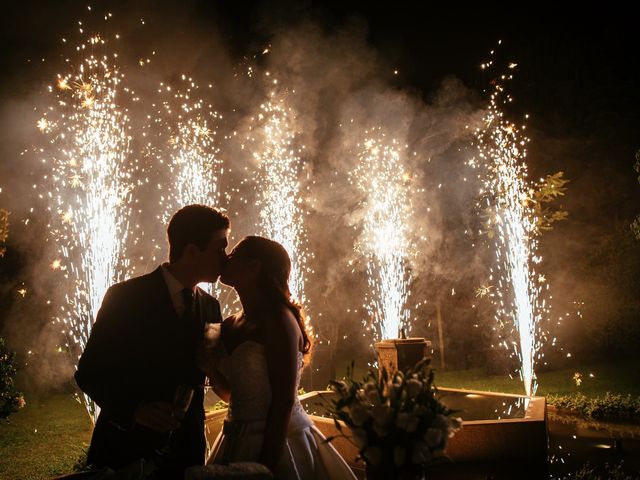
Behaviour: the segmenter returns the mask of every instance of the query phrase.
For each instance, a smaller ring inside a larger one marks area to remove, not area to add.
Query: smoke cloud
[[[478,218],[475,206],[479,183],[465,162],[472,155],[471,140],[486,107],[479,92],[452,75],[441,78],[436,89],[427,93],[403,85],[387,57],[371,45],[368,22],[354,15],[337,24],[307,13],[309,5],[284,3],[273,9],[254,8],[240,24],[231,25],[225,12],[195,1],[163,3],[144,1],[116,3],[107,22],[103,6],[84,11],[74,4],[41,3],[37,17],[16,12],[16,21],[2,34],[16,47],[4,59],[11,68],[0,82],[0,156],[0,206],[12,210],[8,259],[0,259],[0,267],[10,272],[1,288],[8,306],[1,316],[0,332],[25,362],[29,385],[39,388],[66,385],[74,366],[60,350],[65,341],[52,319],[64,301],[69,280],[50,267],[57,250],[48,233],[50,221],[46,200],[48,165],[41,162],[47,154],[46,140],[34,127],[43,111],[56,105],[54,96],[46,92],[57,74],[76,67],[81,58],[75,51],[79,18],[86,33],[99,32],[107,41],[106,52],[119,52],[118,62],[130,92],[121,99],[130,116],[134,155],[144,168],[133,193],[135,204],[131,224],[135,241],[125,247],[134,275],[148,272],[166,257],[165,226],[158,221],[160,197],[172,187],[164,166],[147,148],[140,134],[161,100],[157,92],[160,84],[179,86],[183,74],[199,84],[198,93],[222,116],[216,136],[226,172],[222,175],[223,205],[231,217],[233,241],[255,232],[259,214],[255,207],[255,120],[273,92],[295,112],[295,141],[304,165],[300,180],[311,271],[307,279],[307,308],[323,344],[333,340],[332,358],[370,357],[368,346],[372,339],[362,335],[361,323],[367,318],[362,303],[367,288],[363,261],[354,250],[363,216],[362,196],[348,180],[358,161],[358,148],[367,130],[378,129],[404,147],[402,158],[417,191],[413,217],[396,219],[411,224],[413,248],[410,267],[414,281],[409,305],[424,305],[413,312],[416,334],[435,335],[429,324],[436,298],[453,298],[463,312],[454,309],[447,321],[467,325],[455,315],[470,315],[474,289],[487,277],[487,262],[491,257],[478,234]],[[543,246],[544,252],[558,250],[561,242],[584,247],[584,240],[574,233],[565,241],[566,227],[560,225]],[[543,158],[553,158],[539,170],[556,169],[553,155],[566,155],[575,145],[565,144],[531,148]],[[558,282],[566,286],[576,279],[560,266],[574,260],[555,257]],[[576,172],[567,172],[583,192],[592,186]],[[29,288],[26,298],[16,298],[15,291],[21,281]],[[464,284],[463,291],[452,297],[449,285]],[[539,131],[540,145],[553,139],[543,131]],[[244,25],[252,34],[234,37]],[[578,209],[585,205],[566,204]]]

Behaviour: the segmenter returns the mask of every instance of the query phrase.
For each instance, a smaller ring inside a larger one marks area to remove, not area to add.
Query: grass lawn
[[[537,395],[544,396],[551,394],[565,395],[580,392],[588,396],[603,395],[607,392],[622,394],[640,395],[640,383],[637,381],[640,361],[626,363],[600,364],[539,373]],[[486,376],[484,369],[477,369],[462,371],[440,371],[436,369],[435,380],[437,386],[510,393],[524,394],[524,388],[522,382],[516,374],[512,380],[506,376]],[[574,373],[580,373],[582,381],[580,387],[575,384]]]
[[[70,471],[90,442],[91,426],[86,410],[70,395],[58,394],[38,397],[26,394],[27,406],[10,417],[9,422],[0,423],[0,479],[5,480],[28,480],[47,479]],[[637,380],[640,362],[633,363],[603,364],[541,373],[538,377],[539,385],[537,395],[581,393],[589,396],[602,395],[607,392],[640,395],[640,384]],[[437,386],[514,393],[523,393],[522,381],[502,376],[486,376],[483,368],[463,371],[436,371],[436,382]],[[583,381],[580,387],[576,386],[573,376],[577,372],[581,373]],[[361,378],[363,371],[358,370],[355,374],[356,378]]]
[[[567,369],[538,373],[538,387],[536,395],[556,394],[561,395],[579,393],[589,396],[603,395],[607,392],[622,394],[640,395],[640,382],[638,382],[638,371],[640,371],[640,361],[621,363],[604,363]],[[514,374],[512,379],[505,375],[493,376],[488,376],[483,368],[458,371],[440,370],[434,366],[435,374],[435,384],[440,387],[445,387],[519,394],[525,394],[523,384],[518,375]],[[366,370],[356,364],[354,378],[360,380],[364,375]],[[582,380],[581,386],[577,386],[574,377],[574,373],[580,373]],[[346,367],[337,370],[344,375]]]
[[[70,472],[73,466],[88,446],[91,434],[91,423],[85,408],[70,395],[56,394],[58,395],[36,396],[25,394],[26,406],[15,414],[10,416],[7,422],[0,423],[0,478],[4,480],[25,480],[48,479],[57,475]]]

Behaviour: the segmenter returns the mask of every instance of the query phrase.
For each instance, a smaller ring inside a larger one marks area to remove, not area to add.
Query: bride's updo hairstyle
[[[288,282],[291,269],[291,260],[285,248],[279,243],[264,237],[256,236],[246,236],[234,249],[236,253],[246,258],[259,260],[261,266],[258,281],[261,289],[268,299],[275,306],[283,305],[289,309],[295,317],[303,337],[303,353],[307,354],[311,351],[312,344],[305,323],[305,317],[301,305],[291,299]]]

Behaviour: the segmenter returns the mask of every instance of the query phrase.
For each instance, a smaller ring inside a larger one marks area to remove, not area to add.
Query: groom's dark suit
[[[173,434],[171,443],[177,469],[204,463],[205,444],[204,429],[203,387],[204,375],[196,365],[196,353],[198,342],[202,339],[204,322],[221,322],[219,302],[198,288],[195,300],[195,315],[188,321],[176,314],[161,267],[151,273],[112,286],[106,293],[86,347],[79,361],[75,378],[81,389],[98,404],[101,410],[94,430],[88,455],[89,462],[97,466],[117,468],[142,457],[149,457],[166,443],[168,434],[160,434],[133,422],[134,411],[140,402],[149,401],[172,402],[176,388],[180,384],[196,385],[191,405],[179,428]]]

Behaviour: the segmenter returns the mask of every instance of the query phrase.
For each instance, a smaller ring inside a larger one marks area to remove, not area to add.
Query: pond
[[[575,472],[588,462],[592,466],[601,466],[605,464],[616,465],[622,463],[625,472],[629,473],[634,472],[640,474],[640,425],[632,423],[606,422],[587,419],[568,412],[559,411],[551,407],[548,412],[549,448],[549,468],[553,478],[558,478]]]
[[[614,465],[622,463],[626,472],[640,472],[640,424],[603,422],[582,418],[547,406],[544,397],[527,398],[523,396],[442,388],[439,392],[441,400],[452,409],[460,410],[460,415],[464,420],[464,427],[451,441],[448,452],[454,463],[430,471],[430,479],[435,480],[451,478],[480,479],[485,480],[489,477],[497,480],[550,478],[554,479],[573,474],[588,462],[592,465],[601,466],[607,463]],[[326,409],[334,395],[332,392],[311,392],[300,397],[301,403],[325,435],[332,435],[333,422],[326,417]],[[225,412],[221,412],[208,418],[208,427],[212,441],[220,426]],[[354,459],[358,452],[349,448],[348,442],[335,441],[335,445],[346,458]],[[360,475],[357,463],[350,462]]]
[[[521,396],[484,392],[466,391],[454,389],[439,389],[439,399],[450,408],[459,412],[459,416],[465,421],[514,419],[522,419],[526,417],[529,399]],[[323,417],[327,416],[326,409],[334,395],[328,392],[321,395],[301,399],[304,408],[309,414]]]

